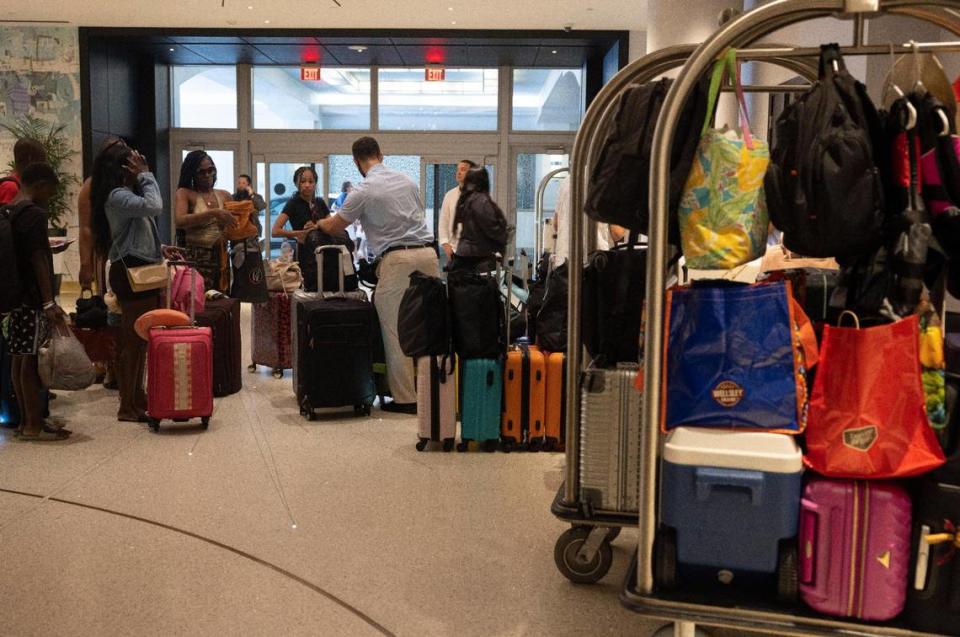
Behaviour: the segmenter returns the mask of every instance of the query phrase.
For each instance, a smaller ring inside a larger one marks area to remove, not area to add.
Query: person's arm
[[[90,198],[91,180],[87,179],[83,183],[78,194],[77,206],[79,227],[78,231],[80,263],[79,282],[82,289],[90,289],[94,279],[95,260],[94,255],[94,245],[95,241],[93,228],[91,199]]]
[[[620,226],[614,224],[610,224],[608,229],[613,244],[616,244],[623,240],[627,233],[626,229]]]
[[[454,250],[452,244],[452,228],[454,215],[450,205],[449,193],[444,198],[442,203],[440,217],[438,225],[438,241],[446,254],[448,259],[452,258]]]
[[[479,214],[478,224],[480,229],[483,234],[496,243],[506,244],[507,240],[507,225],[505,217],[501,214],[494,202],[490,198],[485,198],[483,204],[477,211]]]
[[[322,219],[318,222],[317,227],[326,234],[332,236],[346,231],[346,230],[352,222],[347,220],[340,214],[337,215],[329,216]]]
[[[46,317],[52,322],[62,322],[65,317],[64,311],[57,305],[53,290],[53,273],[50,266],[51,262],[50,250],[47,235],[47,223],[46,216],[41,214],[31,215],[31,220],[27,222],[23,238],[33,249],[30,254],[30,261],[40,294],[40,300]]]
[[[253,203],[254,207],[257,212],[260,212],[266,209],[266,205],[265,201],[262,196],[254,192],[251,196],[251,200]]]
[[[111,192],[108,198],[108,203],[118,216],[127,218],[148,217],[156,217],[163,213],[163,204],[158,185],[153,175],[148,172],[142,172],[137,177],[139,186],[143,195],[139,195],[127,188],[118,188]]]
[[[309,232],[309,228],[298,231],[286,228],[289,217],[285,210],[278,215],[273,224],[271,231],[271,236],[278,238],[287,238],[302,242]]]
[[[360,218],[363,213],[365,202],[362,189],[357,189],[352,192],[336,215],[332,215],[320,220],[317,226],[320,230],[327,234],[332,236],[335,234],[346,231],[349,226]]]

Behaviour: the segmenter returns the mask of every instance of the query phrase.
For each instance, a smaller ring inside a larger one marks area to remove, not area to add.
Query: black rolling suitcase
[[[371,406],[377,393],[374,378],[374,355],[380,327],[375,310],[363,291],[345,292],[342,268],[339,277],[339,292],[297,293],[293,295],[294,348],[294,387],[301,414],[313,420],[316,409],[352,406],[358,415],[369,415]],[[324,246],[317,251],[318,279],[323,277],[323,253],[327,251],[347,251],[344,246]]]
[[[960,635],[960,546],[957,526],[960,522],[960,486],[942,484],[925,479],[918,487],[914,508],[912,563],[905,614],[911,627],[923,631],[949,635]]]

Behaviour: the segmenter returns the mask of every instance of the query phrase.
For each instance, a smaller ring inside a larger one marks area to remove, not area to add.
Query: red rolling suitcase
[[[252,363],[248,369],[252,372],[256,371],[257,364],[273,368],[273,377],[282,378],[284,369],[293,369],[293,353],[291,323],[291,296],[283,291],[269,292],[269,298],[267,302],[252,305],[251,331],[252,339],[251,357]]]
[[[147,391],[149,426],[154,432],[158,432],[160,421],[169,420],[181,422],[200,417],[204,430],[208,427],[213,410],[213,336],[210,327],[194,327],[154,328],[150,331],[148,342],[147,373]],[[195,306],[191,302],[190,313],[192,323],[195,318]],[[166,299],[170,298],[169,281]],[[186,265],[172,261],[170,265]]]

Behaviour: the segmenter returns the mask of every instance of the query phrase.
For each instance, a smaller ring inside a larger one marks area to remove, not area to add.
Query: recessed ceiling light
[[[251,5],[247,6],[248,10],[252,10],[255,8]]]
[[[556,54],[559,52],[556,50],[552,50],[552,52],[551,50],[552,54]]]
[[[452,21],[451,22],[452,25],[456,25],[458,23],[455,21],[456,20]]]
[[[170,48],[169,50],[170,52],[174,52],[175,50],[174,48]]]
[[[453,11],[454,9],[454,7],[450,6],[452,7],[448,7],[448,11]]]
[[[361,53],[367,50],[367,46],[357,45],[352,45],[348,47],[348,49],[355,52]]]
[[[265,24],[269,24],[271,20],[267,19],[265,20],[264,21]]]

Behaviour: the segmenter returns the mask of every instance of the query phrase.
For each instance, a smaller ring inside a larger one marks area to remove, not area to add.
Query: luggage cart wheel
[[[795,540],[784,540],[779,543],[777,578],[777,594],[779,601],[787,603],[796,603],[798,596],[798,550]]]
[[[272,373],[273,377],[276,379],[282,379],[284,374],[284,370],[281,368],[275,368]]]
[[[443,440],[442,447],[443,452],[449,452],[453,450],[454,446],[454,438],[448,438]]]
[[[456,445],[456,450],[459,452],[467,452],[469,448],[469,441],[465,440],[462,441]]]
[[[420,438],[416,444],[416,447],[417,451],[421,451],[422,452],[426,448],[429,441],[429,439],[424,438]]]
[[[613,553],[609,541],[601,541],[593,555],[585,558],[579,554],[587,541],[592,529],[588,527],[574,527],[562,533],[555,544],[554,557],[557,568],[571,582],[583,584],[592,584],[598,582],[608,573],[613,561]]]
[[[656,535],[654,543],[654,578],[657,586],[666,590],[676,589],[679,585],[679,578],[677,566],[677,557],[676,534],[674,529],[666,527],[661,527]]]
[[[250,364],[247,368],[248,372],[253,373],[257,372],[257,365],[255,364]]]
[[[203,430],[207,430],[209,428],[210,418],[211,417],[207,416],[201,419],[201,425]]]
[[[160,419],[150,418],[148,422],[149,427],[154,433],[158,433],[159,431]]]

